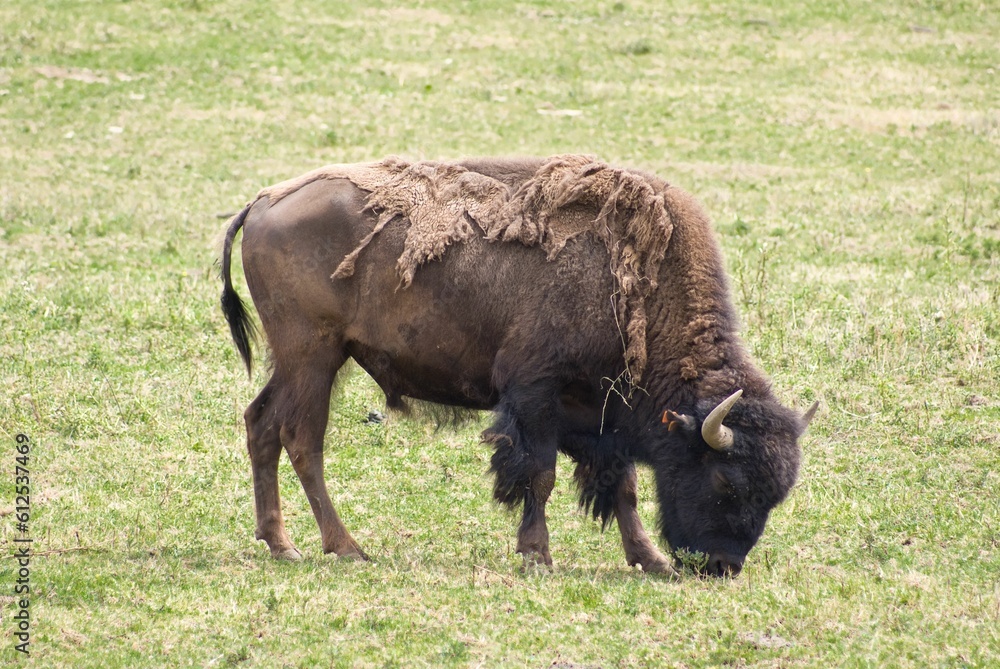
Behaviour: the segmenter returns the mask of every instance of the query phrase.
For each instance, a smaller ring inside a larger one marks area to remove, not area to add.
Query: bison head
[[[664,412],[662,440],[654,456],[662,535],[678,559],[692,552],[706,556],[699,567],[702,572],[717,576],[738,574],[748,553],[761,536],[770,511],[785,498],[795,482],[799,466],[800,452],[797,441],[815,410],[815,406],[803,417],[777,403],[773,398],[741,398],[741,390],[722,401],[701,401],[688,413]]]

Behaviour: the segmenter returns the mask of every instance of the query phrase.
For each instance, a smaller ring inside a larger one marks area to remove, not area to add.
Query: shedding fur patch
[[[558,155],[547,159],[531,177],[514,189],[498,180],[453,163],[426,161],[411,163],[392,157],[376,163],[327,166],[261,191],[257,198],[268,196],[272,204],[316,180],[345,178],[370,194],[366,205],[379,215],[373,229],[335,269],[332,279],[352,277],[358,257],[386,225],[395,221],[408,227],[403,252],[396,262],[401,288],[410,285],[420,264],[441,258],[448,246],[481,234],[491,241],[514,242],[543,249],[549,260],[555,259],[570,239],[589,232],[602,241],[610,254],[610,269],[619,287],[613,298],[625,348],[625,360],[629,384],[638,385],[647,361],[645,299],[653,289],[673,228],[664,200],[665,183],[649,175],[611,166],[587,155]]]
[[[440,259],[449,244],[467,240],[477,234],[474,223],[496,217],[506,200],[509,189],[499,181],[453,164],[430,162],[421,162],[411,165],[371,191],[367,205],[380,214],[375,228],[341,264],[334,272],[333,279],[350,276],[359,253],[386,224],[398,218],[408,226],[403,252],[396,262],[402,288],[407,287],[412,281],[418,267],[426,261]]]
[[[674,227],[664,205],[665,183],[638,172],[613,167],[587,155],[563,155],[553,157],[544,162],[534,175],[516,190],[497,218],[486,221],[482,226],[488,238],[542,246],[550,260],[554,259],[570,239],[586,232],[592,233],[603,241],[610,254],[612,272],[618,284],[616,312],[625,342],[625,361],[630,384],[638,385],[647,361],[645,299],[656,286],[656,278]]]

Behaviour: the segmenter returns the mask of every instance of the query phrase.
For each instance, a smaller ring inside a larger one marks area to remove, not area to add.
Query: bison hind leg
[[[329,415],[330,397],[335,377],[347,357],[335,342],[320,342],[316,347],[296,350],[296,355],[275,356],[275,373],[246,412],[248,447],[253,468],[257,521],[257,538],[266,542],[275,558],[296,559],[300,556],[288,536],[283,522],[278,491],[278,462],[282,448],[286,451],[303,488],[320,530],[324,552],[350,558],[366,559],[366,555],[353,539],[334,508],[327,491],[323,468],[324,437]]]
[[[282,514],[278,486],[278,467],[281,450],[278,425],[273,422],[273,402],[275,391],[275,384],[273,378],[247,408],[244,415],[247,431],[247,446],[252,468],[256,516],[255,539],[266,542],[273,557],[277,559],[298,560],[302,557],[287,534]]]

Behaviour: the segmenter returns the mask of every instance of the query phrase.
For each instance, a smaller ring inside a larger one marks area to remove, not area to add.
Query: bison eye
[[[718,493],[730,497],[735,496],[735,489],[731,482],[721,470],[716,469],[712,472],[711,479],[713,489]]]

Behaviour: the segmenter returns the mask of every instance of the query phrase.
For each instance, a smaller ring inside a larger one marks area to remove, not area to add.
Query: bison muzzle
[[[333,507],[323,477],[323,446],[334,377],[351,357],[382,387],[389,407],[405,411],[408,398],[461,408],[494,411],[495,420],[482,439],[493,447],[494,499],[522,510],[516,550],[529,562],[552,564],[544,509],[554,484],[557,452],[572,458],[582,506],[605,526],[616,519],[628,564],[655,572],[672,572],[679,555],[700,554],[703,573],[736,575],[761,534],[770,511],[786,497],[796,480],[800,458],[797,442],[816,406],[803,416],[781,405],[741,344],[720,253],[706,215],[689,195],[648,173],[613,167],[588,156],[557,156],[546,159],[470,159],[453,162],[384,162],[329,166],[264,190],[228,224],[222,258],[222,306],[237,347],[250,372],[254,326],[231,282],[231,249],[241,227],[244,272],[271,354],[272,378],[244,412],[256,503],[256,533],[276,558],[299,559],[282,519],[277,481],[279,453],[287,451],[320,527],[324,552],[366,558]],[[647,536],[637,512],[636,464],[649,465],[654,471],[660,530],[675,559],[667,559]]]

